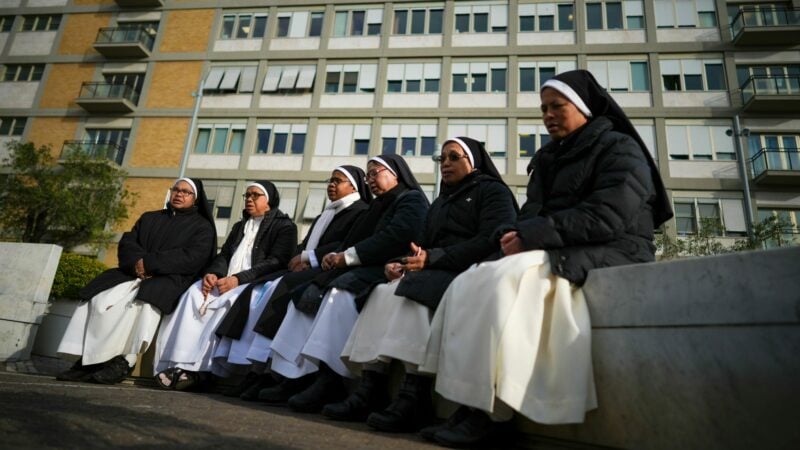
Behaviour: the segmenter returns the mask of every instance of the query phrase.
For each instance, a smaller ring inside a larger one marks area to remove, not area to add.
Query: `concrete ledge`
[[[796,405],[800,402],[800,247],[595,270],[590,275],[584,288],[593,323],[593,356],[599,408],[589,413],[584,424],[564,426],[547,426],[526,422],[521,425],[526,432],[587,444],[620,448],[651,449],[699,448],[708,449],[800,448],[800,413]]]

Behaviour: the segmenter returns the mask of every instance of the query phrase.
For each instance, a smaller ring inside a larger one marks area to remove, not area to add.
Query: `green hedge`
[[[91,280],[108,268],[104,264],[93,258],[72,253],[65,253],[61,256],[51,291],[51,296],[57,298],[65,298],[78,299],[78,292],[83,287]]]

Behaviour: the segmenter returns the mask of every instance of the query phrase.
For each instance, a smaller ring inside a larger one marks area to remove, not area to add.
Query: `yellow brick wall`
[[[202,61],[190,61],[188,62],[162,62],[156,63],[153,70],[150,88],[147,94],[147,108],[191,108],[194,104],[194,98],[192,94],[199,84],[202,67]]]
[[[118,245],[116,244],[111,244],[106,248],[106,252],[103,259],[100,261],[110,268],[117,267],[118,263],[117,253]]]
[[[139,122],[135,144],[130,161],[131,167],[166,168],[178,167],[182,157],[186,136],[188,132],[189,118],[142,118]]]
[[[79,95],[82,82],[91,81],[96,69],[95,64],[52,64],[50,70],[39,107],[42,108],[74,108],[78,106],[73,102]]]
[[[215,14],[214,10],[176,10],[164,13],[163,24],[163,33],[160,50],[162,52],[205,52],[209,43],[209,37]]]
[[[66,55],[97,55],[97,53],[93,48],[99,29],[103,27],[108,27],[110,23],[111,14],[107,13],[92,13],[88,14],[70,14],[65,17],[65,27],[59,50],[59,54]]]
[[[128,178],[125,183],[125,187],[130,191],[136,194],[136,203],[133,208],[129,208],[128,213],[128,219],[115,227],[114,231],[118,232],[122,232],[130,230],[138,219],[144,212],[161,209],[163,208],[166,197],[167,190],[172,186],[173,179],[159,178]]]
[[[33,142],[37,147],[41,145],[51,145],[55,158],[60,154],[64,140],[74,140],[76,131],[79,123],[78,118],[66,117],[38,117],[31,120],[30,130],[27,139],[29,142]]]

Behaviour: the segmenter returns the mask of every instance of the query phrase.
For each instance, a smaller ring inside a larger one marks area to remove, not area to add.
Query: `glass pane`
[[[401,140],[402,156],[415,156],[416,138],[410,137],[403,137]]]
[[[14,122],[14,126],[12,131],[11,134],[17,136],[19,136],[23,134],[24,128],[26,124],[26,118],[16,118]],[[795,167],[799,167],[796,164]]]
[[[535,31],[535,16],[521,16],[520,19],[520,32],[530,32]]]
[[[554,16],[539,16],[539,31],[554,31]]]
[[[626,19],[627,29],[644,29],[644,20],[642,16],[627,16]]]
[[[420,92],[421,88],[421,80],[407,80],[406,83],[406,92]]]
[[[520,68],[520,80],[519,78],[520,90],[522,92],[533,92],[536,90],[535,79],[535,68]]]
[[[278,28],[276,36],[279,37],[284,37],[288,36],[291,17],[278,17]]]
[[[501,69],[491,69],[492,77],[491,84],[492,88],[492,92],[506,92],[506,69],[505,68]]]
[[[455,27],[456,32],[461,33],[465,33],[469,32],[469,18],[470,18],[469,14],[456,14]]]
[[[602,4],[596,3],[591,3],[586,5],[587,15],[587,28],[590,30],[598,30],[603,29],[602,20]]]
[[[306,134],[302,133],[292,133],[291,150],[291,154],[303,154],[304,152],[305,142],[306,138]]]
[[[703,90],[702,79],[702,75],[684,75],[685,91],[696,91]]]
[[[351,24],[350,31],[350,35],[354,36],[358,36],[363,34],[364,26],[365,15],[365,11],[353,11]]]
[[[9,118],[2,118],[4,119],[0,119],[0,134],[1,136],[5,136],[9,135],[11,128],[13,119]]]
[[[708,86],[708,90],[725,90],[726,88],[722,64],[705,64],[706,73],[706,77]]]
[[[536,150],[535,143],[535,137],[534,133],[529,135],[519,135],[519,156],[532,156]]]
[[[19,68],[19,72],[17,78],[18,81],[28,81],[32,69],[32,65],[20,65]]]
[[[467,86],[466,82],[467,76],[466,74],[453,74],[453,92],[467,92]]]
[[[551,138],[549,134],[541,134],[540,137],[540,148],[543,147],[548,144],[551,140]]]
[[[311,21],[309,31],[309,36],[313,37],[317,37],[321,35],[321,31],[323,23],[324,13],[311,13]]]
[[[358,81],[358,72],[345,72],[344,77],[342,92],[356,92],[357,85]]]
[[[271,129],[257,129],[257,138],[256,153],[265,154],[268,150],[268,146],[271,133]]]
[[[207,153],[208,146],[211,129],[199,129],[198,132],[196,143],[194,151],[196,153]]]
[[[47,22],[48,21],[46,16],[38,16],[36,22],[36,24],[34,30],[37,31],[42,31],[46,30]]]
[[[487,88],[487,78],[486,74],[472,74],[472,87],[471,92],[486,92]]]
[[[421,155],[426,156],[433,155],[436,149],[436,142],[435,144],[436,138],[434,137],[421,137]]]
[[[474,21],[474,32],[488,32],[488,13],[477,13],[473,15]]]
[[[649,77],[648,70],[646,62],[631,62],[632,87],[634,91],[649,91]]]
[[[252,36],[254,38],[263,38],[265,32],[267,20],[267,16],[257,16],[255,20],[254,28]]]
[[[425,10],[413,10],[412,13],[411,34],[424,34],[425,30]]]
[[[681,87],[680,76],[678,75],[663,75],[662,78],[663,78],[664,88],[667,91],[680,91]]]
[[[402,81],[400,80],[389,80],[387,83],[387,92],[401,92],[402,90]]]
[[[337,93],[339,90],[339,84],[340,72],[326,72],[326,82],[325,93]]]
[[[238,26],[236,37],[240,39],[248,37],[251,30],[251,15],[240,15],[239,18],[239,28]]]
[[[232,131],[231,141],[230,146],[229,153],[236,154],[240,154],[242,153],[245,131],[246,130],[241,130],[237,129]]]
[[[288,134],[286,133],[275,133],[275,135],[272,154],[285,154],[287,150]]]
[[[397,138],[385,137],[382,140],[382,147],[381,154],[396,154]]]
[[[434,10],[430,10],[430,17],[429,28],[428,32],[431,34],[441,34],[443,26],[443,10],[439,9]]]
[[[359,155],[364,155],[368,154],[369,146],[369,140],[357,139],[356,138],[355,143],[354,154]]]
[[[400,35],[406,34],[407,25],[407,21],[408,11],[404,10],[396,10],[394,16],[393,33]]]
[[[620,2],[607,2],[606,5],[606,17],[607,29],[623,29],[622,12],[622,6]]]
[[[221,39],[229,39],[232,37],[234,24],[235,20],[235,16],[230,15],[226,15],[223,19],[223,23],[221,33]]]
[[[336,12],[335,18],[334,29],[334,36],[345,36],[346,32],[347,18],[347,12],[343,11],[339,11],[341,12]]]
[[[381,31],[381,26],[380,22],[375,24],[368,24],[367,27],[367,34],[370,35],[379,35]]]
[[[217,128],[214,130],[213,145],[212,143],[211,153],[225,153],[225,146],[227,141],[228,129],[224,128]]]
[[[707,28],[711,28],[716,27],[716,17],[714,12],[699,12],[698,15],[699,23],[699,27]]]
[[[708,219],[717,219],[720,217],[719,212],[719,205],[715,204],[699,203],[698,206],[699,213],[701,218]]]
[[[559,23],[559,30],[563,31],[568,30],[573,30],[574,18],[573,12],[574,8],[571,4],[569,5],[558,5]]]
[[[440,80],[438,79],[426,79],[425,82],[425,92],[439,92],[439,86]]]
[[[555,70],[557,70],[553,67],[543,67],[539,68],[539,86],[540,86],[545,82],[551,78],[555,76]]]

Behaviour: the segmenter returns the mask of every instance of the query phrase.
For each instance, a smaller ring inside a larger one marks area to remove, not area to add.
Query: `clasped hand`
[[[331,270],[337,268],[343,268],[347,266],[346,261],[344,256],[344,252],[340,252],[336,253],[329,253],[324,256],[321,265],[324,270]]]
[[[504,255],[508,256],[519,253],[525,251],[523,243],[517,231],[510,231],[502,235],[500,241],[500,245]]]
[[[146,270],[144,266],[144,263],[142,258],[140,258],[135,264],[134,268],[137,279],[138,278],[143,280],[151,277],[151,275],[147,274]]]
[[[424,269],[427,256],[427,251],[423,249],[419,246],[412,242],[410,245],[413,255],[401,258],[400,262],[392,262],[385,265],[384,276],[390,281],[400,278],[407,271],[418,271]]]
[[[239,279],[235,276],[231,276],[219,278],[214,274],[210,273],[204,276],[201,290],[205,298],[215,287],[220,294],[222,294],[235,288],[239,285]]]

